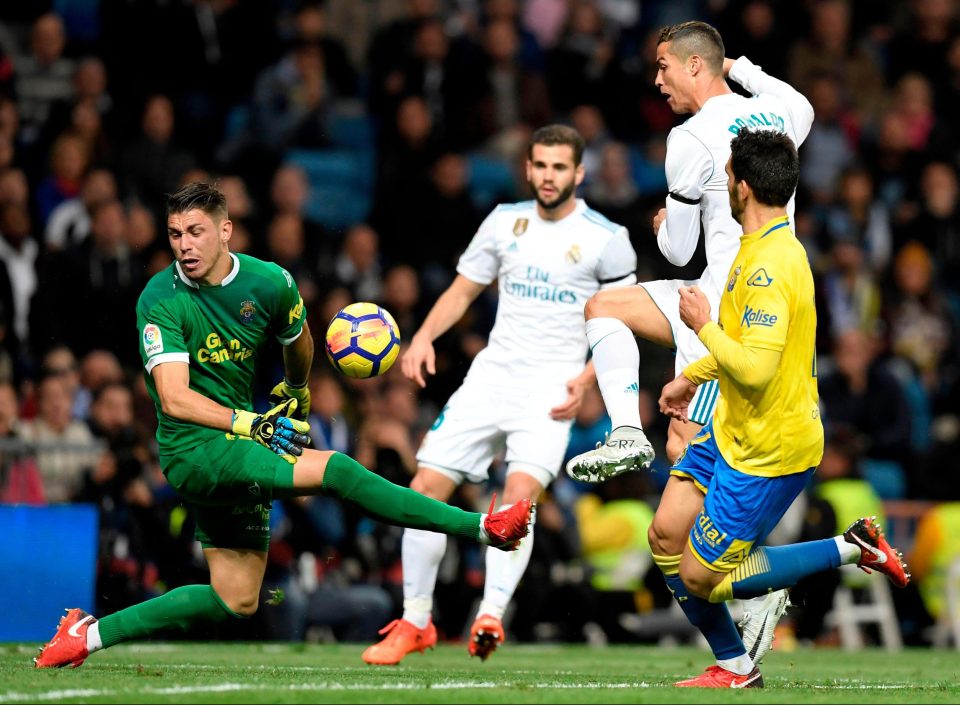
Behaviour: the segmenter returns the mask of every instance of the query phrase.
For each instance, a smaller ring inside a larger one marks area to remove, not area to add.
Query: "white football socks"
[[[476,615],[486,614],[501,619],[529,563],[534,541],[533,526],[535,519],[535,507],[531,512],[529,533],[520,541],[518,549],[508,552],[487,548],[485,558],[486,575],[483,599]],[[499,507],[502,511],[511,505],[506,504]]]
[[[608,413],[611,418],[613,429],[624,425],[642,428],[639,409],[639,368],[640,356],[634,334],[627,325],[618,319],[610,317],[598,317],[586,321],[586,334],[592,352],[599,387]]]
[[[856,545],[846,542],[842,535],[834,537],[840,555],[841,565],[852,564],[856,563],[860,560],[862,553],[861,549]]]
[[[447,538],[445,534],[424,530],[408,528],[404,530],[402,541],[402,559],[404,606],[403,619],[422,629],[426,627],[432,615],[433,598],[439,567],[446,549]]]
[[[744,653],[743,655],[730,659],[717,660],[717,664],[726,670],[739,675],[747,675],[751,673],[756,666],[748,654]]]
[[[99,632],[99,621],[95,621],[88,626],[86,633],[86,645],[89,653],[92,653],[102,648],[102,641]]]

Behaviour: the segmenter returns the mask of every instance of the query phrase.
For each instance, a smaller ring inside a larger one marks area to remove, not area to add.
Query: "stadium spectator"
[[[958,330],[951,318],[948,301],[934,285],[932,258],[924,246],[916,242],[909,242],[898,252],[893,264],[893,289],[888,296],[885,307],[885,319],[889,350],[898,358],[909,361],[929,394],[939,392],[944,364],[956,360]]]
[[[155,93],[147,98],[142,108],[139,132],[131,143],[123,145],[120,161],[121,191],[125,199],[135,199],[144,204],[156,204],[158,195],[175,191],[185,172],[197,165],[194,156],[180,146],[177,140],[174,105],[169,97]],[[162,222],[162,214],[156,206],[148,205],[154,211],[157,222]]]
[[[885,206],[875,198],[873,180],[868,170],[859,165],[854,165],[841,172],[836,199],[823,209],[819,250],[829,250],[837,242],[851,242],[861,249],[875,276],[879,276],[888,266],[893,245],[891,224],[889,214]],[[815,266],[823,264],[814,262]]]
[[[291,51],[277,63],[263,71],[256,81],[253,92],[251,129],[255,147],[278,160],[289,147],[318,148],[328,146],[327,123],[333,102],[337,97],[326,73],[323,49],[318,40],[298,37]]]
[[[36,206],[41,229],[45,228],[50,215],[56,207],[65,201],[79,195],[82,182],[90,164],[90,154],[87,142],[78,135],[67,132],[60,135],[51,146],[49,171],[38,184],[35,194]]]
[[[855,328],[868,333],[876,331],[881,309],[881,291],[862,247],[858,240],[858,232],[834,230],[826,268],[818,279],[818,303],[819,337],[830,340],[845,330]]]
[[[145,279],[143,262],[130,249],[127,239],[127,216],[120,201],[114,200],[95,204],[91,213],[91,230],[89,238],[57,256],[58,261],[50,266],[43,283],[43,302],[50,316],[49,328],[81,356],[96,347],[114,350],[124,364],[134,364],[136,351],[129,343],[129,332],[135,321],[133,309],[137,295]],[[57,305],[67,301],[72,302],[72,306]]]
[[[867,479],[875,482],[878,492],[885,498],[903,497],[906,487],[905,467],[911,456],[911,422],[909,409],[900,383],[877,358],[878,342],[874,336],[860,329],[848,328],[837,333],[833,356],[835,370],[820,376],[818,384],[825,426],[829,429],[842,424],[858,433],[866,461],[890,461],[890,483],[881,485],[881,478],[870,474],[870,467],[864,468]]]
[[[40,505],[46,502],[43,480],[36,463],[22,439],[19,416],[19,402],[15,388],[8,382],[0,382],[0,502],[12,504],[25,504]]]
[[[48,349],[42,358],[40,369],[41,378],[56,376],[63,379],[70,395],[73,400],[72,415],[74,419],[85,420],[88,416],[91,397],[89,392],[80,386],[80,370],[77,358],[72,349],[65,345],[59,345]]]
[[[345,286],[350,290],[355,301],[376,301],[382,297],[381,261],[379,235],[369,224],[357,224],[348,229],[339,252],[334,260],[331,274],[339,286]]]
[[[548,54],[548,79],[550,90],[558,110],[566,111],[581,103],[606,106],[611,97],[609,78],[614,59],[617,36],[617,27],[605,19],[598,4],[589,0],[575,0],[571,4],[565,28],[557,44]]]
[[[498,145],[515,143],[526,139],[531,130],[548,122],[553,113],[548,88],[542,74],[519,60],[520,36],[515,23],[506,19],[497,19],[489,22],[482,28],[479,84],[475,89],[474,104],[466,114],[468,124],[466,142],[470,145],[483,146],[495,153],[502,154],[503,150]]]
[[[390,312],[397,324],[402,341],[409,336],[419,327],[424,315],[421,303],[421,285],[415,268],[411,265],[403,264],[390,267],[384,272],[383,283],[382,304]]]
[[[14,63],[16,96],[21,125],[21,140],[29,146],[38,139],[56,101],[70,99],[74,91],[72,80],[74,69],[74,61],[65,56],[66,38],[62,20],[56,13],[47,13],[37,18],[31,27],[28,52],[15,58]]]
[[[104,201],[115,200],[118,196],[117,182],[114,173],[104,168],[95,168],[85,174],[78,195],[62,202],[53,209],[47,222],[44,234],[44,247],[47,252],[67,249],[79,244],[89,235],[91,224],[90,215],[93,207]]]
[[[930,253],[934,260],[936,283],[955,297],[960,295],[960,186],[955,165],[934,159],[924,166],[920,178],[919,211],[895,230],[895,246],[897,250],[911,240],[919,241]]]
[[[6,331],[12,343],[7,347],[20,355],[30,340],[32,301],[38,285],[37,264],[39,249],[37,241],[33,236],[31,218],[26,208],[12,204],[0,205],[0,259],[6,267],[12,292],[12,327]]]
[[[855,125],[870,126],[878,118],[883,99],[884,80],[875,55],[852,30],[851,20],[852,8],[846,0],[818,0],[810,6],[811,18],[809,34],[794,43],[789,53],[789,75],[792,85],[808,88],[819,77],[828,76],[837,81],[840,102],[852,109]]]
[[[827,74],[813,78],[809,83],[808,93],[815,117],[808,136],[803,145],[803,158],[801,162],[801,185],[817,203],[825,204],[829,202],[838,185],[841,173],[853,163],[858,129],[851,115],[841,101],[840,88],[837,80]]]
[[[43,481],[44,492],[47,502],[53,504],[73,501],[83,486],[85,475],[100,462],[102,453],[87,425],[72,416],[73,398],[66,381],[58,376],[44,378],[38,385],[37,417],[22,425],[23,439],[35,445],[37,462]]]

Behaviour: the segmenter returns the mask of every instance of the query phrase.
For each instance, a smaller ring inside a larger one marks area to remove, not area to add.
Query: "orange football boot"
[[[479,656],[482,660],[486,660],[504,640],[504,630],[501,620],[493,616],[484,614],[477,617],[472,626],[468,649],[470,656]]]
[[[410,622],[403,619],[398,619],[393,621],[378,632],[387,635],[383,640],[369,647],[363,652],[361,657],[366,663],[376,665],[396,665],[407,655],[416,651],[422,653],[428,648],[432,649],[437,644],[437,633],[431,618],[424,629],[420,629]]]

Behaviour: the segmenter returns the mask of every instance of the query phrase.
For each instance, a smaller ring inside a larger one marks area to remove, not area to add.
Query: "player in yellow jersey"
[[[816,317],[813,278],[804,249],[791,231],[785,207],[797,184],[799,171],[796,147],[784,133],[743,129],[732,141],[727,169],[730,209],[744,231],[720,301],[718,322],[711,321],[709,300],[696,286],[680,289],[680,318],[702,341],[710,354],[691,364],[662,389],[660,411],[685,423],[696,385],[717,379],[721,394],[713,419],[695,436],[673,468],[649,534],[651,548],[669,586],[690,621],[708,637],[718,661],[702,675],[676,684],[682,687],[763,687],[761,673],[741,643],[723,601],[751,598],[794,585],[803,576],[849,563],[885,573],[896,586],[905,587],[910,577],[899,553],[889,546],[874,518],[861,518],[836,538],[776,547],[759,546],[809,480],[823,453],[823,429],[819,418],[815,354]]]

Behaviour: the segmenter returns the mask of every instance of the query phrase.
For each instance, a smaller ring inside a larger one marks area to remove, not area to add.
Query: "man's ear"
[[[691,76],[695,76],[703,69],[703,61],[701,57],[697,55],[691,55],[687,61],[687,69]]]

